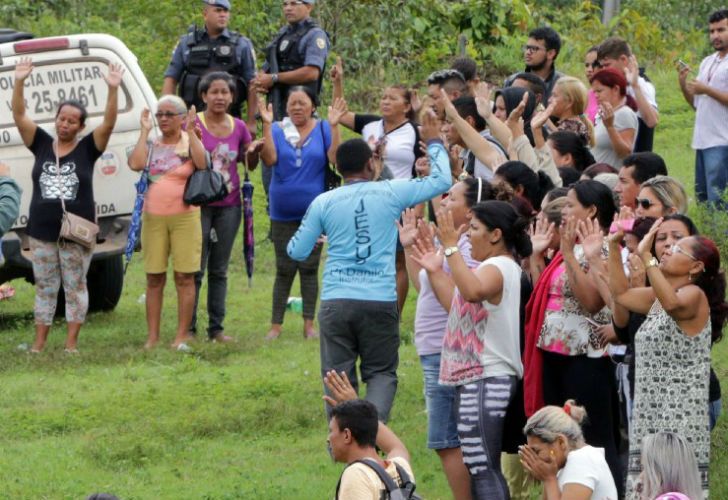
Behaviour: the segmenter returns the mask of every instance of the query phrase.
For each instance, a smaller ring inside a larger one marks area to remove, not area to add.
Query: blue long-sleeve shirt
[[[395,254],[398,231],[395,223],[404,209],[425,201],[445,192],[452,185],[448,154],[440,141],[431,141],[428,146],[431,168],[431,176],[409,180],[394,180],[375,182],[364,181],[351,183],[320,195],[312,202],[297,232],[287,245],[288,256],[296,260],[305,260],[311,252],[320,236],[326,233],[328,241],[328,255],[323,276],[323,287],[320,300],[345,299],[383,301],[396,301],[395,268]]]

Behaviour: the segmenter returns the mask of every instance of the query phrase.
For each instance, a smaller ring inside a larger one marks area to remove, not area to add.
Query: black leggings
[[[290,291],[297,271],[300,273],[300,282],[303,307],[302,315],[304,319],[314,320],[316,304],[318,296],[318,271],[322,245],[317,245],[306,260],[302,262],[296,261],[290,258],[287,253],[287,244],[299,228],[300,221],[288,222],[271,221],[272,237],[276,259],[276,275],[273,290],[272,318],[271,323],[282,324]]]
[[[574,399],[577,404],[584,406],[588,418],[582,426],[585,440],[590,445],[604,448],[605,456],[621,499],[624,491],[623,476],[617,448],[618,438],[618,406],[615,382],[615,367],[609,357],[591,358],[584,355],[576,356],[566,356],[543,351],[543,391],[545,404],[561,406],[569,399]]]

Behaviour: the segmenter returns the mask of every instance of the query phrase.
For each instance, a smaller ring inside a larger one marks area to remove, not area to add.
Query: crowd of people
[[[241,218],[239,163],[251,169],[260,161],[265,174],[276,265],[268,340],[281,336],[287,300],[296,274],[300,275],[305,338],[319,337],[314,323],[318,299],[321,360],[333,458],[348,464],[336,492],[338,498],[375,498],[392,484],[411,495],[415,479],[406,446],[386,426],[396,396],[400,318],[410,285],[417,294],[414,331],[423,374],[428,422],[427,445],[438,454],[454,498],[526,499],[534,479],[542,484],[544,499],[707,498],[710,434],[720,413],[720,384],[710,366],[710,345],[720,340],[728,309],[718,248],[689,220],[687,191],[652,147],[659,120],[656,92],[625,39],[610,37],[585,53],[585,80],[555,71],[562,40],[550,26],[532,30],[523,49],[525,71],[513,74],[495,91],[480,79],[475,61],[463,57],[428,76],[426,96],[400,81],[382,89],[378,115],[350,111],[345,99],[344,62],[339,58],[328,73],[334,92],[324,120],[320,96],[329,42],[325,33],[310,17],[315,0],[283,1],[286,25],[266,51],[266,65],[256,74],[251,41],[227,29],[230,7],[228,0],[205,0],[205,29],[183,36],[174,53],[156,109],[142,112],[139,139],[129,158],[129,168],[148,174],[142,229],[149,349],[160,343],[160,323],[168,264],[172,260],[178,305],[178,325],[172,347],[186,351],[197,330],[201,283],[207,271],[208,339],[229,342],[224,326],[228,265]],[[61,282],[66,292],[67,352],[74,353],[89,304],[85,278],[92,250],[59,238],[63,211],[94,220],[92,171],[114,128],[122,69],[112,64],[107,75],[108,99],[102,124],[83,137],[87,111],[75,100],[58,105],[54,139],[27,116],[22,85],[34,67],[25,57],[16,64],[12,114],[24,143],[35,156],[28,228],[36,287],[34,353],[44,350]],[[707,20],[714,53],[703,61],[697,74],[680,61],[677,80],[686,100],[696,111],[693,147],[696,151],[695,193],[708,210],[724,208],[722,196],[728,177],[728,10],[717,10]],[[221,173],[230,191],[225,199],[200,207],[184,203],[185,184],[195,170],[209,167]],[[17,206],[20,194],[0,164],[0,207]],[[76,183],[58,185],[56,176],[74,168]],[[328,190],[331,164],[343,179],[342,186]],[[0,231],[7,230],[13,208],[1,209]],[[342,142],[339,124],[362,136]],[[319,263],[324,246],[328,252],[319,293]],[[361,381],[366,387],[366,401],[356,401]],[[256,141],[256,114],[262,124],[262,137]],[[150,140],[155,121],[161,134]],[[247,122],[239,119],[247,101]]]

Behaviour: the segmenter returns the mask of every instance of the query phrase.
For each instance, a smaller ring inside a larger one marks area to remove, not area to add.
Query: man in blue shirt
[[[196,25],[192,25],[187,34],[183,35],[175,48],[169,66],[165,72],[162,95],[174,94],[177,86],[181,96],[188,106],[195,105],[198,110],[204,109],[204,105],[199,95],[198,86],[201,76],[210,71],[226,71],[235,78],[237,90],[235,99],[229,112],[240,119],[242,103],[247,99],[248,109],[246,123],[251,133],[255,134],[257,106],[256,94],[250,83],[255,76],[255,56],[252,41],[236,32],[228,30],[231,6],[229,0],[202,0],[205,5],[203,10],[204,24],[203,29],[197,29]]]
[[[374,403],[383,422],[388,419],[397,386],[398,347],[400,342],[395,275],[395,254],[398,231],[395,223],[404,209],[426,201],[447,191],[452,183],[448,155],[439,137],[439,127],[434,112],[429,112],[423,121],[420,137],[427,142],[431,171],[431,176],[408,180],[372,181],[375,173],[371,150],[366,142],[360,139],[352,139],[340,145],[336,156],[338,169],[344,179],[344,186],[320,195],[311,203],[298,231],[288,244],[288,255],[295,260],[305,260],[322,234],[327,234],[328,254],[324,272],[319,315],[322,377],[328,370],[345,371],[354,387],[358,387],[356,361],[359,356],[361,377],[367,385],[366,399]]]

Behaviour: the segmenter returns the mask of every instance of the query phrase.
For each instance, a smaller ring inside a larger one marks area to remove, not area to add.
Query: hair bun
[[[575,400],[570,399],[565,402],[563,409],[577,424],[581,425],[586,418],[587,414],[583,406],[580,406],[576,404]]]

